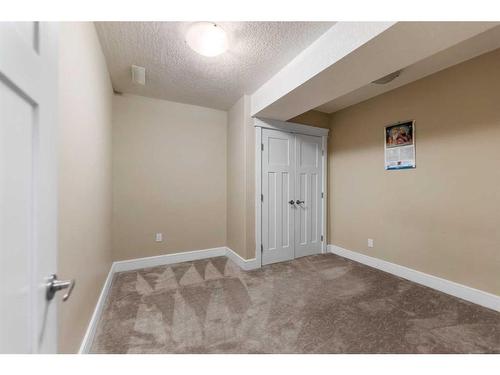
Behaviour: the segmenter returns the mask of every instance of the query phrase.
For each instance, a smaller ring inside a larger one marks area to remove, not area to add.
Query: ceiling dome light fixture
[[[202,55],[211,57],[219,55],[226,51],[228,48],[228,39],[224,30],[219,26],[211,22],[198,22],[191,25],[188,30],[186,36],[186,42],[193,50]]]

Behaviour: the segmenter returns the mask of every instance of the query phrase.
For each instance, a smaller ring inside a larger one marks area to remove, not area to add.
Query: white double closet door
[[[289,260],[304,256],[321,253],[322,249],[322,177],[323,172],[322,143],[321,137],[283,132],[275,130],[263,129],[262,134],[262,227],[262,265]]]

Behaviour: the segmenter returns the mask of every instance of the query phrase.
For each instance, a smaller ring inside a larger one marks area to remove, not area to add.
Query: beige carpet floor
[[[464,301],[332,254],[307,257],[264,267],[258,270],[245,272],[224,257],[177,264],[115,274],[110,293],[97,329],[91,352],[96,353],[500,353],[500,313]]]

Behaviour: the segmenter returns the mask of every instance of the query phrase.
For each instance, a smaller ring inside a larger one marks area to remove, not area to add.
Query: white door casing
[[[326,252],[326,168],[325,151],[327,144],[328,129],[319,128],[275,120],[255,119],[256,137],[256,259],[261,255],[262,265],[292,259],[298,257]],[[278,170],[293,182],[290,188],[282,183],[283,179],[276,173]],[[291,200],[304,202],[289,204]],[[292,250],[288,244],[288,240],[292,241]],[[291,227],[289,232],[282,230]],[[291,154],[287,156],[285,150]]]
[[[322,195],[322,141],[321,137],[299,134],[295,134],[295,157],[296,161],[295,178],[295,199],[300,201],[296,203],[295,218],[295,258],[310,255],[321,253],[322,249]]]
[[[56,271],[57,241],[57,144],[56,140],[57,122],[57,25],[49,23],[25,22],[15,23],[0,22],[0,330],[0,353],[54,353],[57,349],[56,303],[46,301],[46,291],[48,276]]]
[[[294,204],[288,203],[294,199],[295,164],[294,155],[294,135],[280,131],[264,129],[262,133],[262,194],[261,198],[263,215],[262,220],[262,263],[266,264],[289,260],[294,258]]]

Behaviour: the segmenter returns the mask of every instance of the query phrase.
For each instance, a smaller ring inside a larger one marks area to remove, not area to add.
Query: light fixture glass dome
[[[202,55],[211,57],[216,56],[224,52],[228,49],[228,40],[225,31],[219,26],[210,22],[198,22],[191,25],[186,34],[186,42],[193,50]]]

